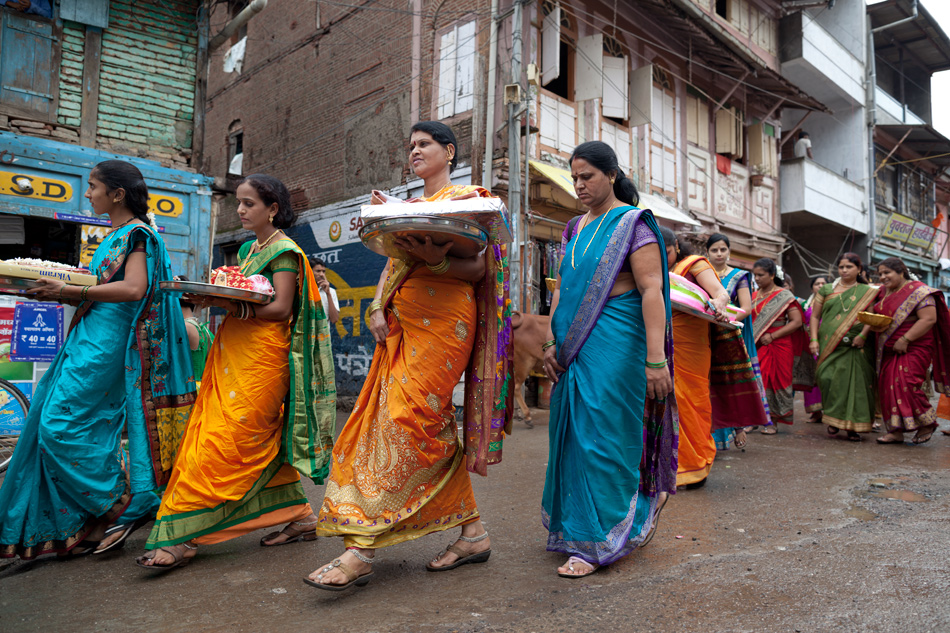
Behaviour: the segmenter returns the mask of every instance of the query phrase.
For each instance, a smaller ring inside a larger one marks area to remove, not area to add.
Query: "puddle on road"
[[[902,482],[898,479],[884,478],[875,478],[868,481],[869,485],[873,487],[885,487],[897,485]]]
[[[877,490],[870,492],[868,496],[898,500],[912,502],[927,502],[932,501],[923,495],[907,490],[885,490]]]
[[[875,514],[866,509],[855,506],[851,506],[844,512],[845,516],[858,519],[862,521],[870,521],[878,518],[878,515]]]

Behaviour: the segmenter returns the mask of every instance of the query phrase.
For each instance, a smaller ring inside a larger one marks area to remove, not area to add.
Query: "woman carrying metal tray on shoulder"
[[[395,242],[408,256],[407,260],[389,259],[366,317],[377,344],[372,365],[356,405],[334,446],[331,470],[317,528],[321,536],[344,536],[345,554],[313,571],[304,581],[318,588],[335,591],[368,582],[376,550],[436,532],[461,526],[461,537],[425,566],[432,572],[489,560],[491,545],[474,499],[469,471],[486,475],[487,465],[500,460],[502,434],[511,422],[511,397],[504,384],[509,378],[510,326],[506,246],[496,241],[471,258],[448,256],[453,243],[435,244],[430,234],[420,241],[408,235]],[[419,122],[412,127],[408,157],[416,175],[424,180],[426,202],[491,196],[485,188],[453,185],[449,176],[458,161],[456,137],[448,126],[435,122]],[[466,375],[465,427],[464,442],[458,437],[453,412],[452,394],[464,371]],[[386,202],[374,194],[374,205]]]

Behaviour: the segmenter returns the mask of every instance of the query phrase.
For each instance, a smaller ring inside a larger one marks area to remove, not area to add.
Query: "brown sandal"
[[[260,541],[260,545],[264,547],[269,547],[289,544],[301,541],[312,541],[317,539],[316,531],[315,527],[308,530],[300,530],[292,526],[297,525],[304,527],[315,526],[319,521],[315,520],[311,522],[305,522],[293,521],[286,526],[282,530],[272,532],[263,537]],[[271,543],[265,542],[276,538],[282,534],[288,536],[287,540],[281,542]]]

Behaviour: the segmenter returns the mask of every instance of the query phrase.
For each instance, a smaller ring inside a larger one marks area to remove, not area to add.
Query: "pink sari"
[[[881,288],[873,306],[874,312],[892,317],[893,321],[886,331],[877,335],[877,368],[879,379],[880,409],[889,431],[906,432],[936,425],[937,414],[922,389],[929,368],[933,365],[933,379],[938,392],[950,395],[950,314],[940,291],[930,288],[921,282],[910,281],[896,292],[888,294],[885,288]],[[905,354],[893,352],[894,343],[917,322],[916,310],[933,305],[937,311],[937,322],[927,333],[910,343]]]

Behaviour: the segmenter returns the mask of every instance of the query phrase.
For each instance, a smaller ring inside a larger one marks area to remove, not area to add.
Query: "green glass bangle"
[[[667,367],[667,360],[665,359],[661,362],[646,362],[646,367],[654,369],[662,369]]]
[[[557,344],[555,340],[550,340],[545,342],[542,346],[542,351],[544,351],[553,346]]]

